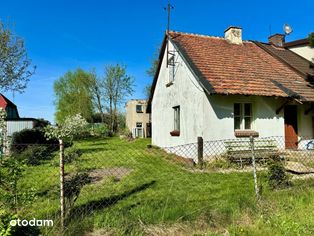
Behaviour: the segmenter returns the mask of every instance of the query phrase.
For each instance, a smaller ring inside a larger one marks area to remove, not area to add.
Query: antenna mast
[[[171,10],[175,8],[171,5],[170,0],[168,0],[167,8],[166,6],[165,8],[163,9],[167,11],[167,30],[166,34],[167,40],[167,50],[166,48],[167,54],[167,66],[168,68],[168,63],[169,47],[169,41],[170,35],[169,37],[170,27],[170,22]]]

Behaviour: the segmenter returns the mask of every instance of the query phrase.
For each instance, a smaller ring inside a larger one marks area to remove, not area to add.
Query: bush
[[[14,153],[20,153],[24,151],[28,146],[27,144],[31,145],[32,144],[52,144],[51,146],[52,148],[54,143],[55,145],[55,150],[59,141],[56,139],[51,140],[47,140],[42,129],[36,128],[34,129],[25,129],[19,132],[17,132],[13,133],[11,147],[11,151]]]
[[[3,210],[1,210],[0,213],[0,235],[4,235],[7,236],[12,235],[12,226],[10,226],[10,221],[16,219],[16,216],[7,212]]]
[[[102,124],[96,124],[98,125],[94,125],[94,127],[92,127],[94,135],[100,137],[104,137],[108,136],[109,132],[109,130],[107,126],[108,125]]]
[[[206,169],[215,170],[223,169],[227,169],[232,167],[232,163],[231,163],[224,159],[216,159],[213,161],[209,162],[205,162],[204,165]]]
[[[11,226],[10,223],[11,220],[16,220],[19,218],[18,216],[7,212],[3,210],[0,210],[0,235],[7,236],[15,235],[32,236],[40,235],[40,231],[38,227],[30,226]]]
[[[77,147],[69,147],[71,148],[66,148],[64,152],[64,163],[70,163],[77,159],[78,158],[82,155],[82,151],[81,150],[76,148]]]
[[[25,149],[20,153],[15,156],[20,160],[25,161],[26,164],[31,165],[38,165],[40,164],[42,160],[48,160],[52,158],[52,152],[53,150],[49,147],[41,145],[30,145],[25,147],[27,148]]]
[[[270,161],[268,168],[268,183],[271,189],[279,189],[288,187],[292,184],[291,183],[285,169],[283,164],[282,161],[275,160],[271,162]]]

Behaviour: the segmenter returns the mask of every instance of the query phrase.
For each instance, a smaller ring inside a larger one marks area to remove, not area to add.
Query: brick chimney
[[[275,34],[268,37],[268,39],[269,43],[279,47],[282,47],[285,42],[285,35],[283,34]]]
[[[242,29],[241,27],[231,26],[224,31],[225,35],[225,41],[226,39],[229,43],[236,44],[242,44]]]

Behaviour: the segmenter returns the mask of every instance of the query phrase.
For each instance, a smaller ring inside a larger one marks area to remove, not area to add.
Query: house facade
[[[310,44],[309,39],[305,38],[306,39],[302,39],[289,42],[285,43],[284,46],[290,50],[303,57],[310,61],[314,62],[314,47],[310,47]]]
[[[150,113],[147,113],[147,101],[145,100],[137,99],[133,99],[135,100],[130,100],[127,102],[125,107],[126,111],[126,125],[128,129],[132,132],[132,136],[135,138],[140,137],[140,138],[151,137],[151,130]]]
[[[242,30],[237,27],[230,27],[225,32],[224,38],[175,32],[169,32],[169,39],[165,36],[161,50],[158,68],[152,87],[149,103],[152,115],[152,144],[162,147],[173,147],[195,143],[198,137],[203,137],[204,141],[216,140],[235,139],[240,132],[258,132],[259,137],[267,137],[276,136],[285,138],[287,148],[300,148],[314,137],[313,115],[314,89],[309,78],[287,64],[288,62],[280,59],[281,51],[286,49],[274,45],[242,40]],[[303,60],[298,63],[309,65],[309,61]],[[271,54],[269,47],[275,48]]]

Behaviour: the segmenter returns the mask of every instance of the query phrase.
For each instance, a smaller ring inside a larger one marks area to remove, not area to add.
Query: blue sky
[[[13,26],[14,32],[25,40],[28,53],[37,69],[24,93],[15,95],[14,100],[22,117],[44,118],[53,121],[54,114],[53,95],[53,82],[69,70],[73,70],[79,67],[88,70],[94,67],[101,76],[105,64],[120,63],[128,65],[128,73],[134,77],[136,82],[136,91],[132,98],[144,98],[143,89],[151,80],[146,74],[153,54],[160,44],[166,27],[166,13],[162,8],[167,5],[167,0],[114,0],[110,1],[100,0],[93,0],[87,1],[75,0],[32,0],[24,1],[12,0],[8,1],[0,0],[0,20]],[[280,2],[250,1],[229,1],[173,0],[174,9],[172,13],[171,29],[179,31],[221,36],[226,28],[231,25],[241,26],[243,30],[243,39],[266,41],[270,33],[282,33],[282,27],[285,22],[293,27],[293,33],[287,37],[287,41],[303,38],[310,32],[314,31],[313,13],[314,1],[309,0],[289,1]],[[6,92],[7,97],[13,99],[11,92]]]

